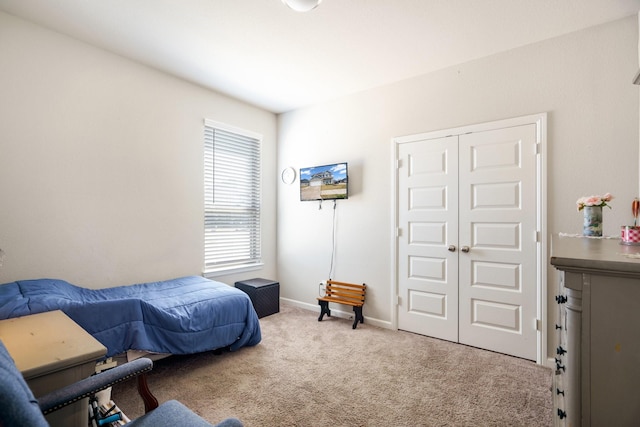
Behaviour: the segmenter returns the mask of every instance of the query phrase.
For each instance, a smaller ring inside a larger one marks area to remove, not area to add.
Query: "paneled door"
[[[400,296],[401,308],[398,313],[400,329],[453,341],[458,341],[458,256],[455,246],[458,240],[458,137],[445,137],[432,140],[422,140],[401,144],[399,148],[399,174],[398,211],[400,224],[398,268],[400,272]]]
[[[538,354],[539,261],[538,256],[540,229],[538,186],[538,127],[535,123],[432,138],[429,134],[397,144],[397,236],[398,328],[405,330],[533,360]]]

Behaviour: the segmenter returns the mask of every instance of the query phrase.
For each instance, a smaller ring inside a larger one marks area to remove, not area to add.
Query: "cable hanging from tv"
[[[336,244],[336,213],[337,201],[338,200],[334,199],[333,211],[332,230],[332,246],[330,266],[329,274],[328,276],[329,280],[332,280],[333,276],[335,260]]]

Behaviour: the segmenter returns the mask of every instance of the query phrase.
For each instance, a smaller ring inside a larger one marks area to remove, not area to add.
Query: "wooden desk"
[[[61,311],[57,310],[12,319],[0,320],[0,337],[36,397],[88,377],[95,372],[96,360],[106,355],[106,348]],[[86,427],[88,423],[88,400],[83,400],[48,415],[46,420],[53,426],[79,426]]]

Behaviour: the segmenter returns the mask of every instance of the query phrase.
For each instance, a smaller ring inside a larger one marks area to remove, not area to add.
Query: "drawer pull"
[[[561,420],[567,417],[566,412],[558,408],[557,413],[557,414]]]
[[[558,355],[562,356],[563,355],[567,353],[567,351],[566,350],[561,347],[563,346],[559,346],[556,351]]]
[[[557,388],[556,390],[557,394],[557,395],[561,395],[563,396],[565,395],[564,390],[562,391]]]
[[[557,295],[555,298],[558,304],[563,304],[567,302],[567,297],[563,295]]]

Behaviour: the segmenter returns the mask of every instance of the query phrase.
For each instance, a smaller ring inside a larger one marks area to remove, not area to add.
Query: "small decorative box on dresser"
[[[259,318],[264,317],[279,312],[279,282],[261,278],[255,278],[252,279],[235,282],[235,287],[243,291],[248,294]]]
[[[640,419],[640,401],[637,394],[640,389],[640,292],[640,247],[620,245],[620,239],[605,239],[554,237],[552,244],[551,264],[560,271],[559,293],[555,296],[559,316],[556,328],[554,391],[554,405],[555,425],[576,427],[581,426],[637,426]]]

